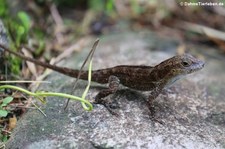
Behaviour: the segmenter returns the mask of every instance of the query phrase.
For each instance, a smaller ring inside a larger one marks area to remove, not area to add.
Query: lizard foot
[[[109,101],[104,100],[104,96],[105,97],[116,92],[119,86],[119,84],[120,80],[115,76],[111,75],[108,80],[108,88],[100,91],[95,97],[94,105],[95,104],[101,104],[105,106],[109,112],[113,115],[119,115],[111,109],[116,109],[118,107],[118,103],[116,106],[115,102]]]
[[[156,111],[157,111],[155,106],[154,105],[153,101],[151,104],[148,104],[149,111],[149,115],[150,119],[154,122],[161,123],[159,124],[164,125],[165,123],[160,119],[156,117]]]
[[[118,104],[119,103],[114,102],[116,101],[112,102],[111,102],[103,100],[96,100],[92,103],[95,104],[99,104],[104,106],[109,112],[110,113],[115,116],[119,116],[120,115],[116,112],[114,112],[116,111],[112,109],[116,109],[120,108]]]
[[[106,105],[104,105],[105,107],[109,112],[111,114],[117,117],[121,116],[116,112],[114,111],[116,110],[112,110],[112,108],[110,106]]]
[[[150,120],[154,122],[158,123],[162,125],[165,125],[165,122],[164,122],[160,119],[154,116],[153,117],[150,113],[149,117],[150,115]]]

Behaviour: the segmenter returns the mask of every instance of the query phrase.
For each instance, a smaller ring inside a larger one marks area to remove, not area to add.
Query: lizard
[[[120,84],[121,84],[129,88],[141,91],[151,91],[148,97],[147,101],[150,112],[152,109],[152,102],[156,99],[163,89],[171,85],[182,77],[197,71],[203,68],[205,63],[203,61],[196,58],[191,55],[186,53],[187,54],[177,55],[165,60],[158,64],[154,66],[132,65],[120,65],[113,67],[102,69],[96,70],[92,70],[92,81],[102,84],[108,84],[108,88],[100,91],[95,97],[94,103],[99,104],[103,104],[112,114],[113,112],[109,109],[113,107],[103,99],[105,97],[114,93],[118,90]],[[4,50],[25,60],[50,69],[68,76],[76,78],[79,74],[79,70],[72,69],[64,67],[61,67],[42,62],[13,51],[1,45],[0,44],[0,48],[4,49]],[[88,78],[88,71],[84,70],[80,72],[80,79],[87,80]]]

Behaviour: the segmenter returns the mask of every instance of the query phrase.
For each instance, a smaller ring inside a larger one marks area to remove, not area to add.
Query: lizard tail
[[[27,57],[19,53],[13,51],[7,48],[2,45],[0,45],[0,49],[1,48],[8,52],[25,60],[41,66],[44,67],[48,68],[63,74],[68,76],[76,78],[79,74],[79,70],[71,69],[64,67],[59,67],[55,65],[53,65],[43,62],[39,61],[29,57]],[[87,71],[82,71],[80,75],[80,79],[86,80],[88,79],[88,75]]]

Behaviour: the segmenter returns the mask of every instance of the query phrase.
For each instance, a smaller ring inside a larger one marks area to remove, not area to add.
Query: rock
[[[1,20],[0,18],[0,44],[7,47],[9,46],[9,42],[7,36],[5,28],[2,21]],[[0,74],[5,74],[6,67],[5,64],[5,58],[4,51],[1,47],[0,50],[0,65],[1,63],[0,68]]]
[[[161,94],[157,99],[154,104],[156,108],[156,116],[163,124],[150,120],[148,109],[145,101],[149,92],[144,93],[123,88],[114,95],[109,97],[118,102],[120,108],[114,110],[120,114],[120,117],[112,116],[102,105],[95,105],[94,110],[90,112],[84,111],[79,102],[71,101],[67,110],[63,110],[67,99],[55,97],[48,98],[46,106],[41,107],[47,115],[45,118],[38,110],[31,110],[23,116],[7,144],[7,148],[14,149],[67,148],[83,148],[87,149],[98,148],[136,148],[156,148],[154,149],[165,148],[169,149],[178,148],[185,148],[189,149],[196,148],[212,149],[217,148],[225,148],[225,115],[225,111],[224,107],[225,103],[224,96],[225,88],[224,67],[221,69],[224,65],[224,61],[218,60],[206,53],[206,47],[204,47],[204,52],[200,55],[206,55],[206,66],[203,70],[193,74],[181,80],[168,89],[166,94]],[[150,65],[154,65],[174,55],[176,47],[178,42],[165,37],[158,37],[155,33],[147,32],[124,33],[102,37],[95,53],[93,65],[94,69],[104,68],[121,64]],[[51,81],[51,84],[43,84],[39,90],[51,91],[67,93],[71,93],[73,78],[67,77],[61,74],[54,72],[48,77],[46,81]],[[80,53],[67,60],[64,65],[75,68],[79,68],[86,56],[89,49],[88,47]],[[99,85],[94,83],[88,94],[88,99],[92,99],[96,94],[105,85]],[[80,81],[74,94],[81,95],[87,83],[86,81]],[[195,49],[202,49],[203,47],[195,45],[189,45]],[[194,51],[189,52],[194,53]]]

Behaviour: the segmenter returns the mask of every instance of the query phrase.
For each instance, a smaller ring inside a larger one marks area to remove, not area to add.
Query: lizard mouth
[[[199,61],[193,65],[193,69],[192,67],[190,73],[200,70],[204,67],[205,63],[203,61]]]

